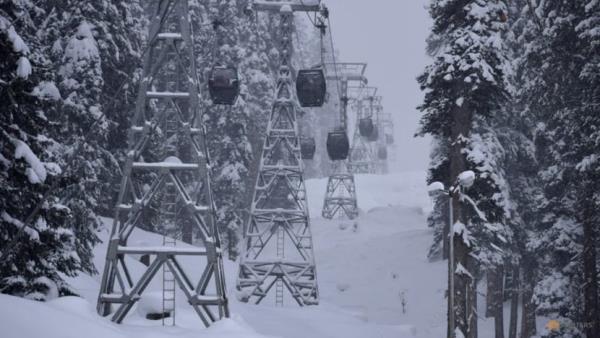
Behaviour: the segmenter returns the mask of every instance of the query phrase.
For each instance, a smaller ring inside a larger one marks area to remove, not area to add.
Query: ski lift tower
[[[148,46],[144,59],[143,73],[139,87],[135,113],[129,133],[129,149],[124,167],[114,221],[108,246],[97,306],[98,313],[103,316],[112,315],[112,321],[121,323],[161,269],[168,269],[169,295],[163,294],[163,316],[173,316],[175,287],[179,287],[206,327],[229,314],[225,284],[220,240],[215,222],[215,211],[210,183],[210,164],[199,106],[199,90],[191,22],[189,16],[188,0],[159,0],[151,18]],[[190,243],[194,238],[198,246],[175,247],[164,242],[153,246],[131,246],[128,242],[130,236],[137,227],[149,227],[151,211],[157,203],[168,207],[158,220],[157,229],[172,228],[171,233],[180,233]],[[139,277],[128,268],[131,258],[146,257],[147,269]],[[195,282],[180,263],[182,257],[195,262],[194,269],[204,270]],[[166,147],[160,143],[166,135],[169,140]]]
[[[366,174],[375,173],[376,169],[376,161],[374,152],[371,143],[379,138],[379,134],[376,112],[374,108],[378,88],[374,87],[359,88],[355,97],[356,118],[356,122],[350,154],[349,169],[353,174]],[[364,128],[366,124],[368,128]]]
[[[274,102],[268,125],[251,206],[251,212],[245,231],[237,281],[238,298],[242,301],[258,304],[266,298],[271,290],[275,289],[274,301],[277,306],[282,306],[284,299],[284,287],[300,306],[318,304],[318,293],[317,278],[305,184],[297,117],[298,102],[295,93],[292,72],[292,35],[294,27],[294,12],[303,12],[324,13],[325,8],[318,0],[270,1],[249,1],[248,12],[266,12],[280,15],[280,65]]]
[[[354,176],[350,170],[348,160],[333,161],[332,173],[328,178],[327,188],[322,211],[322,216],[327,219],[333,219],[338,213],[343,212],[348,219],[355,219],[358,215],[358,209]],[[349,83],[356,82],[361,86],[366,86],[368,81],[365,75],[367,63],[329,63],[325,65],[327,72],[327,80],[340,82],[340,116],[341,128],[346,134],[348,131],[348,121]]]

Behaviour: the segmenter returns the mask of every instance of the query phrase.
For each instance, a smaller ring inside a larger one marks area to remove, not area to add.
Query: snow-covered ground
[[[426,192],[424,172],[411,172],[384,176],[365,175],[356,177],[361,213],[356,226],[340,226],[340,220],[329,221],[319,218],[326,180],[312,180],[308,182],[308,188],[321,300],[320,306],[299,308],[290,302],[282,309],[266,303],[258,306],[239,303],[234,295],[237,264],[225,262],[233,317],[206,329],[183,300],[178,303],[176,327],[162,327],[160,321],[145,320],[137,311],[132,311],[123,324],[118,325],[96,315],[95,306],[100,276],[80,276],[71,281],[84,298],[66,297],[43,304],[8,296],[0,295],[0,322],[2,326],[2,338],[55,338],[84,337],[88,338],[147,337],[201,337],[242,338],[267,337],[298,338],[310,337],[329,338],[409,337],[442,338],[445,332],[445,305],[444,292],[446,277],[446,266],[444,262],[429,262],[425,256],[433,237],[425,222],[431,204]],[[132,237],[134,242],[145,243],[160,240],[158,236],[138,231]],[[96,266],[102,269],[106,247],[103,243],[96,248]],[[148,295],[160,290],[160,274],[150,288]],[[143,267],[133,260],[134,274],[139,274]],[[487,331],[488,323],[482,323],[481,331]]]

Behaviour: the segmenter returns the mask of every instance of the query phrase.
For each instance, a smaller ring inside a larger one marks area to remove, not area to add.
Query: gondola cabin
[[[349,139],[345,131],[341,129],[337,129],[328,133],[327,142],[326,144],[329,157],[332,161],[345,160],[348,158],[350,148]]]
[[[306,70],[300,70],[297,77],[296,84],[297,95],[299,102],[302,107],[320,107],[324,104],[326,93],[326,79],[322,69],[310,69]]]
[[[375,128],[373,121],[371,118],[362,118],[359,120],[359,124],[358,126],[360,135],[367,138],[371,136],[374,132]]]
[[[380,160],[385,160],[388,158],[388,154],[387,147],[385,146],[381,146],[378,148],[377,155]]]
[[[310,160],[314,159],[315,154],[316,150],[316,142],[314,138],[310,137],[302,137],[300,140],[301,156],[303,160]]]
[[[375,142],[379,140],[379,131],[377,127],[374,127],[373,131],[367,138],[368,141],[371,142]]]
[[[394,143],[394,138],[392,134],[387,134],[385,135],[386,139],[386,143],[389,145],[395,144]]]
[[[240,85],[238,76],[237,69],[233,67],[221,66],[216,66],[211,69],[208,81],[209,89],[209,93],[214,104],[219,105],[233,105],[238,97],[240,89]]]

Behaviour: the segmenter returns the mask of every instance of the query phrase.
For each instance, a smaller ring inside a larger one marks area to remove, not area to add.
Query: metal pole
[[[453,201],[452,186],[449,192],[449,242],[449,270],[450,274],[449,299],[448,297],[449,305],[449,317],[450,337],[453,338],[455,337],[455,323],[454,302],[455,290],[454,281],[455,277],[454,256],[454,231],[453,227],[454,223],[453,208]]]

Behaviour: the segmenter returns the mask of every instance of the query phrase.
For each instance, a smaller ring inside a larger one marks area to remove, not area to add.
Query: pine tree
[[[501,1],[458,1],[433,1],[429,11],[434,20],[433,34],[429,38],[429,50],[435,60],[419,78],[419,83],[426,93],[424,104],[418,108],[423,112],[420,134],[430,134],[449,147],[445,158],[439,156],[430,172],[430,180],[439,180],[454,183],[459,174],[467,170],[476,171],[478,179],[468,193],[476,202],[478,209],[466,204],[457,196],[452,201],[455,214],[454,222],[456,267],[450,269],[455,272],[455,308],[448,311],[456,314],[456,336],[477,337],[475,306],[478,269],[481,265],[492,269],[504,261],[498,247],[510,241],[510,196],[503,169],[504,153],[496,132],[495,114],[500,114],[506,98],[504,71],[506,53],[501,34],[505,28],[506,5]],[[449,170],[449,176],[444,175],[438,170],[444,164]],[[449,328],[448,337],[454,336],[454,328]]]
[[[33,20],[42,10],[29,3],[18,1],[7,1],[0,6],[0,105],[3,112],[0,116],[0,244],[2,260],[0,264],[0,292],[40,300],[75,293],[64,281],[62,275],[73,276],[79,271],[90,271],[89,266],[78,255],[76,250],[77,242],[73,229],[66,225],[70,219],[70,210],[55,197],[49,197],[42,206],[41,200],[61,174],[61,168],[56,162],[61,160],[61,144],[52,138],[49,116],[56,111],[55,103],[61,96],[50,75],[44,72],[49,63],[35,35],[36,26]],[[37,206],[42,207],[36,217],[31,217]]]
[[[523,45],[520,58],[519,99],[527,116],[533,117],[533,136],[539,172],[538,177],[543,190],[543,197],[539,198],[536,189],[523,189],[523,196],[532,201],[538,201],[539,208],[533,208],[535,217],[528,216],[534,225],[533,229],[529,226],[525,253],[530,257],[536,256],[535,266],[531,266],[532,258],[528,259],[527,268],[537,268],[537,272],[532,277],[537,280],[533,299],[540,314],[560,318],[561,326],[560,337],[599,336],[598,317],[597,245],[596,232],[593,226],[596,219],[595,197],[598,181],[594,167],[597,145],[594,141],[598,120],[593,112],[595,80],[592,71],[597,52],[594,41],[593,27],[598,25],[598,8],[594,2],[566,1],[522,3],[523,23],[520,31],[519,42]],[[524,337],[530,337],[533,333],[530,326],[523,327]],[[526,281],[526,291],[531,281]]]
[[[262,136],[266,128],[267,118],[274,89],[274,82],[269,67],[266,42],[268,38],[267,29],[263,18],[251,17],[246,13],[246,2],[238,0],[220,0],[196,4],[193,15],[197,45],[201,46],[197,63],[202,83],[207,84],[207,74],[214,65],[231,66],[237,68],[241,83],[240,96],[234,106],[215,106],[210,102],[206,84],[203,89],[204,101],[204,121],[207,127],[207,138],[211,155],[213,174],[213,185],[219,230],[229,254],[230,259],[235,260],[238,254],[238,244],[245,219],[248,214],[260,152],[263,144]]]
[[[58,87],[63,96],[60,109],[48,116],[53,123],[53,135],[63,145],[61,150],[63,154],[60,163],[66,170],[65,175],[72,178],[75,182],[59,192],[60,197],[73,213],[70,225],[76,235],[78,252],[89,270],[95,271],[91,262],[93,246],[99,241],[96,232],[102,225],[99,216],[112,216],[120,173],[119,158],[124,153],[128,117],[133,105],[135,70],[141,59],[140,29],[144,24],[137,19],[141,9],[136,1],[106,0],[99,4],[82,3],[78,1],[46,2],[42,5],[46,15],[37,19],[44,52],[50,56]]]
[[[448,203],[445,197],[440,197],[434,199],[434,207],[433,211],[428,217],[428,226],[434,230],[434,235],[433,242],[428,253],[428,257],[433,260],[439,258],[448,259],[449,253],[449,208]],[[446,140],[443,138],[434,137],[430,154],[429,172],[427,181],[430,184],[434,182],[441,182],[446,186],[450,186],[449,169],[449,163],[447,155],[449,147]]]
[[[598,193],[600,186],[600,175],[598,171],[600,160],[600,119],[598,112],[600,101],[600,4],[596,1],[586,1],[584,6],[572,8],[572,13],[582,18],[575,28],[580,42],[581,53],[586,60],[579,71],[578,77],[582,84],[579,94],[578,107],[572,116],[573,126],[570,131],[569,136],[577,138],[576,147],[568,150],[565,154],[571,165],[573,170],[578,174],[576,179],[578,191],[577,200],[579,206],[576,210],[579,222],[583,224],[584,239],[583,246],[584,294],[584,330],[588,338],[600,336],[600,307],[598,279],[598,256],[597,251],[600,246],[597,225],[600,215],[597,207],[600,203],[600,197]]]
[[[247,123],[244,127],[246,136],[249,142],[252,159],[249,164],[247,177],[245,182],[246,190],[245,201],[243,209],[248,212],[243,217],[245,222],[248,215],[258,169],[260,157],[264,141],[264,137],[275,90],[275,74],[272,62],[269,55],[270,45],[270,32],[267,18],[256,15],[255,17],[244,17],[237,23],[241,28],[238,42],[244,45],[245,56],[241,61],[239,67],[242,83],[240,98],[240,103],[247,111]],[[243,1],[239,4],[244,6]]]
[[[251,148],[246,132],[246,127],[249,123],[250,115],[242,100],[238,100],[235,106],[209,107],[205,121],[209,130],[210,149],[215,171],[214,184],[219,229],[229,254],[230,259],[235,260],[238,254],[237,244],[240,238],[243,216],[241,212],[246,205],[247,200],[239,197],[247,195],[248,170],[252,157]],[[234,1],[219,1],[212,9],[211,19],[213,26],[212,38],[214,51],[208,67],[215,65],[221,65],[242,68],[246,50],[241,43],[240,36],[248,27],[242,23],[247,20],[243,13],[243,7]],[[240,69],[241,74],[245,71]]]
[[[512,195],[515,202],[514,235],[511,258],[510,259],[513,266],[513,280],[511,294],[511,320],[509,332],[509,338],[517,337],[517,303],[520,296],[522,301],[521,337],[528,338],[536,334],[535,307],[533,300],[533,293],[538,270],[535,253],[528,244],[536,235],[536,229],[542,214],[540,207],[544,200],[542,185],[538,173],[540,166],[537,156],[534,130],[536,129],[537,115],[532,108],[530,99],[531,89],[535,88],[536,68],[531,68],[528,61],[530,56],[537,52],[540,45],[536,42],[538,27],[528,11],[528,1],[514,1],[509,8],[511,28],[507,38],[507,43],[511,51],[511,67],[513,71],[509,79],[511,95],[513,99],[507,107],[508,113],[503,123],[505,130],[500,140],[507,151],[507,178],[510,182]]]

